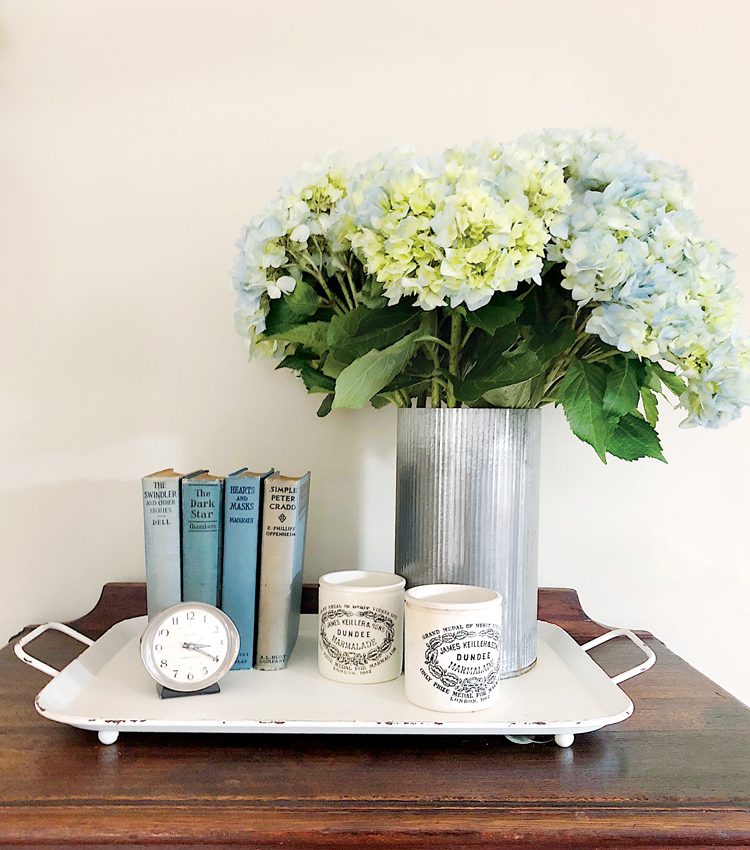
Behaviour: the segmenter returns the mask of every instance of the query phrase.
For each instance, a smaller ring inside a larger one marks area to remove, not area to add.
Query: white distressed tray
[[[528,673],[502,681],[500,700],[494,707],[474,713],[437,713],[413,705],[405,699],[403,676],[388,683],[351,685],[328,681],[317,672],[317,615],[302,615],[298,642],[288,667],[282,671],[231,671],[222,681],[220,694],[161,700],[139,654],[139,638],[146,625],[146,617],[122,620],[95,642],[64,625],[52,622],[37,628],[17,643],[14,651],[23,661],[53,677],[36,697],[35,706],[46,719],[97,732],[102,744],[114,744],[120,732],[169,732],[431,734],[502,734],[520,741],[531,735],[554,736],[558,746],[570,746],[576,734],[593,731],[628,718],[634,705],[617,684],[650,668],[656,660],[653,651],[631,632],[618,628],[580,647],[561,627],[539,621],[537,663]],[[23,647],[47,629],[62,631],[88,645],[80,656],[59,672],[28,654]],[[611,679],[588,655],[588,650],[620,635],[629,638],[644,652],[647,661]]]

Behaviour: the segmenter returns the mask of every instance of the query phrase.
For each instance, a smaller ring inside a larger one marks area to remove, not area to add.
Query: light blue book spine
[[[223,478],[204,473],[182,480],[182,601],[204,602],[218,607],[220,603],[222,552]]]
[[[147,610],[149,618],[181,600],[181,551],[180,528],[180,483],[182,475],[169,468],[142,478],[142,490],[144,517],[145,559],[147,591]]]
[[[259,549],[259,526],[261,519],[263,480],[271,473],[253,473],[243,469],[228,476],[225,481],[222,600],[221,608],[232,620],[238,629],[240,637],[240,647],[238,657],[232,669],[253,669],[255,638],[257,573]]]

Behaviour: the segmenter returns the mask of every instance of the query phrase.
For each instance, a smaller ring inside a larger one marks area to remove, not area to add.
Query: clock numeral
[[[186,613],[186,617],[188,621],[191,621],[195,619],[195,611],[189,611]]]
[[[162,659],[159,664],[160,668],[165,668],[169,665],[168,664],[166,659]]]
[[[173,672],[174,678],[178,678],[177,677],[179,671],[175,669]]]
[[[179,617],[178,615],[172,617],[172,623],[173,625],[177,625],[179,622]]]
[[[187,679],[188,681],[192,681],[194,678],[194,674],[190,672],[187,675]]]
[[[163,628],[158,631],[159,636],[165,637],[169,635],[169,630],[165,628]]]
[[[213,633],[219,633],[220,629],[220,627],[219,625],[215,625],[213,629]]]
[[[203,675],[208,675],[209,671],[207,667],[203,667],[202,669]]]
[[[164,647],[160,644],[156,644],[154,647],[154,651],[157,652],[161,652],[163,648]]]

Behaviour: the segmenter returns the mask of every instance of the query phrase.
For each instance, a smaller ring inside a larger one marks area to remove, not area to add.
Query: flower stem
[[[322,274],[315,269],[314,275],[320,284],[334,309],[341,315],[347,312],[345,308],[329,288]]]
[[[430,335],[426,335],[417,338],[416,342],[429,342],[434,345],[438,345],[449,351],[450,351],[450,345],[443,340],[436,337]]]
[[[451,377],[451,381],[447,389],[447,406],[452,408],[458,407],[453,384],[453,377],[458,378],[459,372],[459,355],[461,346],[462,332],[462,316],[458,313],[452,313],[451,320],[448,370]]]
[[[441,397],[440,384],[436,375],[433,375],[431,379],[431,408],[439,408],[441,405]],[[432,360],[436,371],[440,371],[440,363],[436,345],[433,343],[427,343],[425,348]]]
[[[351,268],[348,262],[344,259],[341,260],[345,268],[345,272],[351,293],[353,304],[356,308],[357,296],[357,291],[356,286],[353,279],[352,274]]]
[[[344,279],[340,273],[336,273],[336,277],[339,283],[339,286],[345,302],[349,310],[353,310],[356,305],[354,300],[348,288]]]
[[[329,287],[322,272],[314,262],[308,251],[297,252],[290,248],[289,252],[300,260],[307,269],[318,282],[321,286],[333,309],[341,315],[346,313],[347,309],[334,294]]]
[[[461,349],[463,349],[476,328],[473,326],[469,327],[465,334],[461,343]]]
[[[397,407],[405,407],[402,397],[398,391],[390,393],[385,396]]]
[[[579,331],[579,336],[568,351],[552,363],[554,364],[546,376],[546,383],[543,390],[542,404],[547,399],[552,389],[564,376],[573,358],[579,351],[590,339],[589,335]]]
[[[618,349],[615,349],[597,353],[593,351],[591,356],[587,355],[583,355],[583,359],[591,363],[599,362],[608,359],[621,353]]]

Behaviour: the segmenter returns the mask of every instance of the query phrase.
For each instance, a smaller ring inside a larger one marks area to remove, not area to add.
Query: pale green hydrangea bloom
[[[416,305],[427,311],[440,306],[465,304],[472,311],[485,305],[496,291],[514,291],[522,280],[540,280],[545,246],[550,237],[547,225],[570,199],[561,169],[530,156],[528,151],[478,145],[467,149],[450,149],[434,159],[419,159],[406,150],[394,151],[359,168],[351,186],[348,202],[343,205],[341,231],[369,272],[381,283],[391,305],[405,296],[414,296]]]

